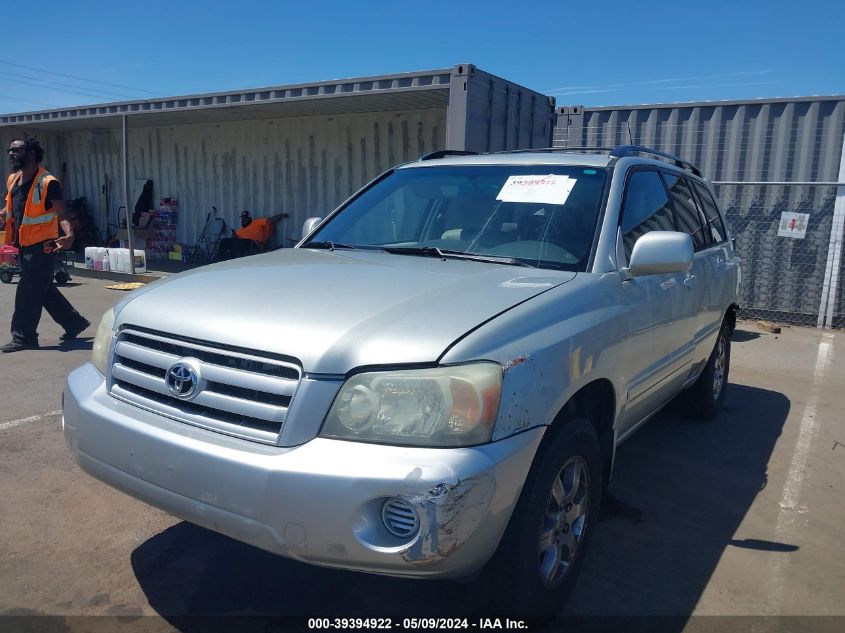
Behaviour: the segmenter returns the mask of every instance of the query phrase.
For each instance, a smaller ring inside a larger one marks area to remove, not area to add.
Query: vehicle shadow
[[[795,551],[796,546],[749,539],[734,541],[735,531],[767,479],[767,464],[791,405],[782,393],[731,384],[722,416],[712,422],[688,420],[671,413],[660,414],[620,447],[612,483],[582,574],[569,602],[559,612],[564,617],[671,615],[669,630],[680,630],[696,605],[725,548],[737,546],[777,552]],[[319,568],[280,558],[183,521],[142,543],[131,555],[132,568],[149,604],[173,626],[186,632],[207,628],[208,620],[193,617],[216,615],[359,617],[463,616],[486,616],[502,611],[508,600],[509,579],[503,578],[484,584],[405,580]]]
[[[688,616],[692,612],[727,546],[776,552],[791,552],[798,549],[796,545],[751,539],[734,540],[735,533],[757,495],[767,484],[767,464],[789,413],[790,403],[784,394],[731,383],[721,415],[714,421],[687,420],[675,411],[659,414],[619,448],[609,498],[579,582],[561,615]]]
[[[738,327],[734,331],[731,337],[733,342],[747,342],[761,337],[761,334],[747,329],[742,329]]]

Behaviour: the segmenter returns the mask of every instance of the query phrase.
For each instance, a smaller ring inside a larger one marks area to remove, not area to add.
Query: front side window
[[[625,195],[621,220],[621,231],[626,258],[630,261],[631,254],[635,243],[641,236],[651,231],[672,231],[676,230],[668,197],[659,173],[655,171],[635,171],[629,179]]]
[[[437,249],[444,253],[485,256],[492,261],[499,257],[503,262],[566,270],[585,270],[590,254],[603,197],[607,173],[605,169],[581,166],[539,165],[468,165],[400,168],[365,191],[322,226],[302,247],[321,248],[327,245],[382,250],[404,254],[430,253]]]

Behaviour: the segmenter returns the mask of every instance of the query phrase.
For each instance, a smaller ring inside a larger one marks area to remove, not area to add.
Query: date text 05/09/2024
[[[458,618],[425,617],[421,618],[402,618],[401,620],[392,618],[309,618],[307,625],[310,630],[363,630],[367,629],[382,630],[441,630],[445,629],[468,630],[525,630],[529,627],[524,620],[505,618]]]

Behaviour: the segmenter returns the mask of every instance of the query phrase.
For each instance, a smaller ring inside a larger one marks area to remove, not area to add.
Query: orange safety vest
[[[254,219],[246,226],[235,231],[238,238],[256,241],[263,245],[270,238],[272,230],[272,225],[268,219],[264,218]]]
[[[58,180],[43,168],[39,166],[26,202],[18,237],[21,246],[28,246],[51,239],[55,239],[59,237],[58,220],[55,211],[49,211],[45,209],[46,195],[49,183]],[[21,180],[21,171],[9,175],[7,182],[7,192],[6,199],[7,219],[6,244],[13,243],[15,232],[12,193],[13,186]]]

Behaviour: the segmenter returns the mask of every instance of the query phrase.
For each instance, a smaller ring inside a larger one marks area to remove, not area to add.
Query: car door
[[[664,273],[634,277],[623,281],[622,285],[629,308],[629,335],[626,347],[625,370],[628,386],[628,398],[620,435],[624,437],[640,422],[663,404],[679,390],[689,372],[689,343],[692,337],[695,301],[687,280],[688,273]],[[626,265],[637,239],[650,231],[676,231],[676,226],[672,206],[658,169],[637,167],[629,171],[623,199],[619,231],[619,253]]]
[[[704,327],[709,335],[708,343],[714,339],[724,317],[727,306],[727,298],[734,296],[738,273],[736,262],[732,255],[732,248],[726,228],[714,197],[704,184],[691,179],[691,183],[697,195],[706,223],[706,231],[710,241],[706,253],[711,275],[710,290]],[[704,350],[709,354],[710,349]]]
[[[707,230],[707,225],[689,180],[679,173],[662,170],[661,175],[664,180],[675,220],[676,230],[687,233],[691,237],[694,248],[694,258],[692,267],[684,279],[685,295],[684,318],[687,322],[688,329],[685,334],[684,349],[685,356],[689,357],[693,366],[710,356],[708,343],[713,333],[712,323],[713,281],[716,274],[715,269],[717,262]],[[693,373],[697,373],[698,367],[693,367]]]

